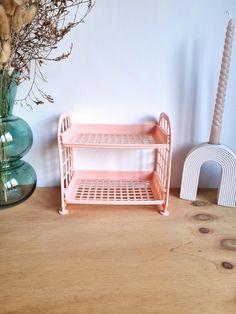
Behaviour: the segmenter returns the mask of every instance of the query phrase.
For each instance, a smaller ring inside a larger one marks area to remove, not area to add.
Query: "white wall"
[[[236,20],[236,0],[178,0],[97,0],[96,6],[87,18],[85,23],[70,34],[74,45],[73,53],[68,60],[57,63],[49,63],[47,69],[48,83],[43,88],[55,98],[55,104],[46,104],[32,109],[17,107],[14,113],[25,119],[31,125],[34,135],[34,146],[24,159],[33,165],[37,173],[39,186],[51,186],[59,184],[59,176],[56,137],[57,119],[64,110],[73,113],[79,122],[104,123],[133,123],[147,121],[157,117],[163,111],[169,114],[172,122],[173,138],[173,153],[172,186],[179,186],[184,158],[191,147],[198,143],[208,141],[225,36],[228,18],[225,12],[228,9]],[[148,152],[141,155],[137,152],[95,152],[90,151],[81,151],[79,162],[82,168],[120,168],[149,167],[150,159],[144,159]],[[233,49],[221,141],[236,151],[235,131],[236,103],[236,45]],[[213,187],[218,183],[219,170],[208,166],[201,178],[201,186]],[[69,46],[69,40],[62,42],[66,50]],[[19,95],[25,91],[23,84],[19,88]]]

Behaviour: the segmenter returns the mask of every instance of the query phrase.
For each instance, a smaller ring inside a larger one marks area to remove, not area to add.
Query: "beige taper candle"
[[[220,138],[224,106],[226,91],[229,72],[230,63],[232,46],[234,29],[234,23],[232,19],[229,19],[225,40],[224,50],[222,59],[220,75],[218,85],[216,100],[214,113],[213,118],[210,135],[209,144],[220,144]]]

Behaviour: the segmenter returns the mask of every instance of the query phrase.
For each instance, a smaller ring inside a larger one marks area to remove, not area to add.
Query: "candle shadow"
[[[199,85],[199,71],[200,49],[199,41],[195,40],[195,41],[183,43],[178,52],[174,54],[173,61],[174,59],[175,79],[174,86],[175,84],[175,122],[173,126],[173,140],[174,144],[173,151],[173,161],[174,167],[172,167],[171,180],[171,187],[179,187],[181,182],[182,172],[184,161],[190,149],[199,143],[200,111],[200,104],[199,100],[200,96]]]

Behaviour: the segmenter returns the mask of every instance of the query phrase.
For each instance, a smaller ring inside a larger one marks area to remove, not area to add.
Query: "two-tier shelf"
[[[69,113],[64,113],[60,116],[58,128],[58,142],[61,178],[61,209],[58,211],[62,214],[68,214],[67,204],[92,204],[143,205],[159,205],[161,214],[168,215],[167,206],[168,202],[171,161],[171,130],[169,118],[165,113],[161,113],[159,121],[155,123],[145,124],[117,125],[79,124],[71,122],[71,117]],[[92,171],[78,170],[74,169],[73,156],[73,150],[81,148],[124,149],[154,149],[154,167],[152,171]]]

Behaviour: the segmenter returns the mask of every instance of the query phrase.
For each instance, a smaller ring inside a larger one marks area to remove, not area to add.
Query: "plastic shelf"
[[[108,171],[76,171],[74,174],[66,192],[65,199],[68,203],[79,204],[133,204],[163,204],[163,201],[160,196],[157,188],[157,184],[155,184],[155,173],[130,171],[126,172],[122,171],[118,172]]]
[[[159,148],[166,148],[167,141],[167,134],[162,130],[155,124],[137,125],[98,125],[76,124],[72,124],[62,135],[62,142],[65,147],[82,147],[89,148],[87,147],[98,148]]]
[[[68,113],[63,113],[60,117],[58,125],[58,143],[61,179],[61,208],[58,213],[65,215],[68,213],[67,204],[100,204],[123,205],[159,205],[161,215],[168,215],[167,205],[168,205],[171,160],[171,129],[169,117],[165,113],[161,113],[158,121],[154,123],[140,124],[121,124],[117,125],[105,124],[84,124],[72,123],[71,115]],[[153,150],[153,167],[151,172],[143,171],[118,171],[76,170],[74,161],[75,155],[73,150],[78,148],[101,149],[149,149]]]

